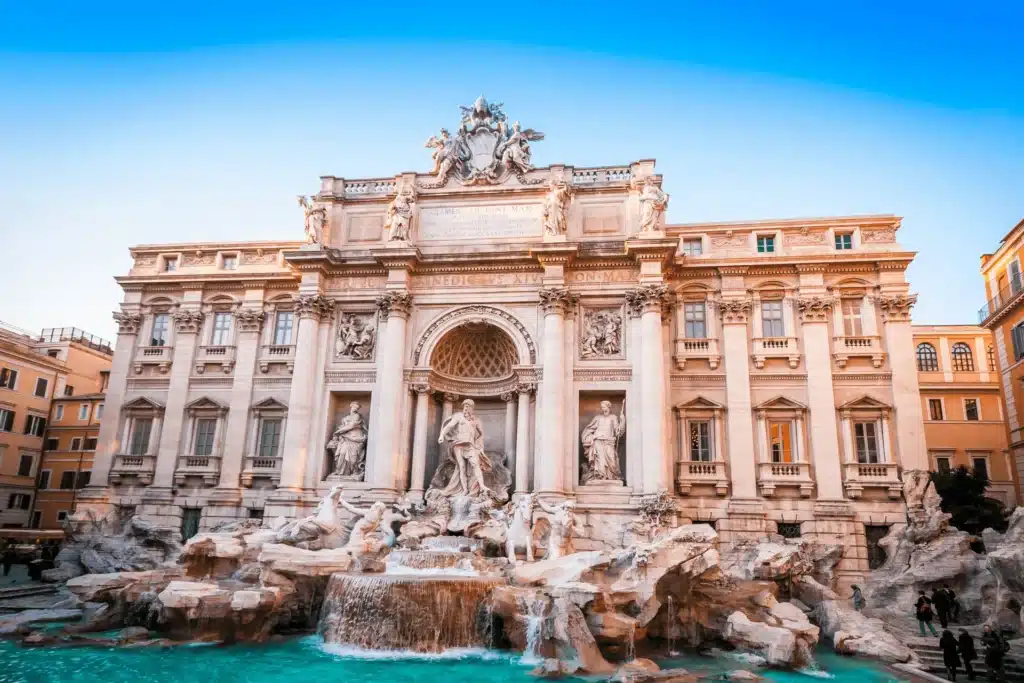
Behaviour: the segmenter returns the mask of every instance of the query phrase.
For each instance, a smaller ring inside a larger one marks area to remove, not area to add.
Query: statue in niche
[[[408,241],[415,200],[414,190],[407,186],[403,186],[398,191],[395,198],[388,207],[385,223],[388,230],[388,241]]]
[[[547,553],[543,559],[547,560],[560,558],[573,553],[572,538],[576,523],[576,519],[574,511],[576,504],[572,501],[565,501],[557,505],[548,505],[538,498],[537,502],[541,510],[550,516],[551,527]]]
[[[585,316],[583,329],[585,336],[582,342],[580,354],[582,358],[589,358],[613,356],[619,355],[622,349],[621,340],[622,318],[619,312],[611,310],[589,312]]]
[[[656,185],[653,177],[649,176],[645,180],[640,196],[640,233],[652,232],[657,230],[660,217],[667,207],[669,196],[660,188]]]
[[[534,169],[531,163],[531,154],[529,142],[544,139],[544,134],[531,129],[521,130],[519,121],[514,121],[511,132],[506,134],[504,127],[504,122],[499,122],[499,136],[505,140],[497,146],[495,154],[500,160],[502,165],[509,170],[522,174]]]
[[[339,325],[338,335],[335,345],[336,355],[341,358],[347,358],[353,360],[371,360],[373,355],[375,342],[375,328],[372,321],[372,316],[362,316],[350,313],[342,315]]]
[[[327,445],[327,449],[333,453],[333,475],[344,480],[359,481],[363,479],[365,468],[367,433],[362,416],[359,412],[360,403],[353,401],[350,405],[349,413],[344,417],[336,429]]]
[[[572,192],[570,186],[563,180],[559,179],[552,182],[548,193],[545,198],[543,208],[543,223],[546,236],[557,236],[566,234],[567,230],[568,210]]]
[[[509,499],[507,491],[511,483],[511,475],[503,463],[503,456],[499,454],[489,454],[484,451],[484,434],[482,424],[475,414],[475,403],[470,398],[463,402],[462,412],[455,414],[442,425],[438,440],[439,444],[449,443],[450,447],[434,475],[426,495],[428,503],[439,497],[454,499],[461,497],[471,498],[475,502],[491,501],[502,504]],[[466,501],[452,501],[454,506],[465,505]]]
[[[623,481],[619,466],[618,447],[618,440],[625,433],[624,400],[619,417],[611,414],[611,401],[602,401],[600,405],[600,414],[596,415],[582,432],[582,442],[585,449],[586,461],[581,481],[584,484],[600,481]]]
[[[304,195],[299,195],[297,198],[299,206],[303,209],[305,224],[305,235],[307,244],[322,244],[324,227],[326,223],[326,208],[322,206],[316,207],[312,202],[310,198]]]

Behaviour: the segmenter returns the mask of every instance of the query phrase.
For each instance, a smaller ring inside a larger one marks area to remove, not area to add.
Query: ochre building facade
[[[509,123],[501,108],[481,100],[464,110],[458,134],[432,137],[434,170],[361,181],[323,176],[318,194],[304,199],[305,241],[147,245],[132,248],[133,268],[118,280],[124,291],[112,373],[90,487],[78,495],[99,512],[118,507],[191,532],[231,518],[305,515],[335,483],[353,500],[422,500],[453,451],[438,443],[443,424],[469,400],[482,428],[483,470],[499,460],[511,474],[507,493],[575,500],[580,520],[576,548],[618,545],[642,503],[664,491],[673,496],[681,517],[714,523],[725,543],[775,532],[843,543],[846,550],[839,571],[851,582],[868,569],[868,540],[904,518],[902,474],[928,467],[910,316],[914,300],[904,274],[914,255],[897,244],[900,219],[892,216],[666,225],[666,196],[652,160],[609,168],[532,167],[529,149],[544,136]]]

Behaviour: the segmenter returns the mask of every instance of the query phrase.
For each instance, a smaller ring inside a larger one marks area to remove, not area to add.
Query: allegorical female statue
[[[596,481],[621,481],[622,477],[619,466],[618,439],[625,433],[625,420],[623,415],[617,416],[611,414],[611,403],[603,400],[600,405],[601,413],[596,415],[582,432],[582,439],[587,462],[582,478],[582,483],[585,484]]]
[[[364,475],[365,467],[367,432],[363,419],[359,411],[361,405],[357,402],[351,402],[349,413],[345,416],[335,430],[326,447],[333,453],[333,474],[342,479],[356,481],[361,481]]]

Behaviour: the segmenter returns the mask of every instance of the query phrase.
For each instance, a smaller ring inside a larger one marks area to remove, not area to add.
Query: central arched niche
[[[513,366],[519,362],[516,346],[509,336],[501,329],[486,322],[467,322],[446,333],[434,350],[429,361],[431,370],[447,378],[460,380],[493,382],[510,378],[514,374]]]

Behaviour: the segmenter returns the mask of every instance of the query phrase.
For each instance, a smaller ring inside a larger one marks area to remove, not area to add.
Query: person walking
[[[947,585],[942,586],[948,595],[950,620],[953,621],[959,622],[960,612],[960,605],[956,597],[956,593]]]
[[[853,605],[856,611],[862,611],[866,605],[866,601],[859,586],[853,584],[852,589],[852,597]]]
[[[966,629],[961,629],[958,644],[964,668],[970,681],[975,680],[975,673],[973,669],[972,663],[977,657],[974,641]]]
[[[15,556],[13,550],[9,548],[4,548],[2,555],[3,576],[8,576],[12,567],[15,562]]]
[[[988,680],[995,682],[1005,681],[1004,664],[1003,660],[1009,647],[999,632],[986,624],[983,629],[982,642],[985,647],[985,663],[988,670]]]
[[[943,653],[943,659],[948,678],[951,682],[956,680],[956,672],[960,665],[960,660],[958,652],[958,641],[951,631],[944,630],[940,639],[939,645]]]
[[[933,615],[932,602],[927,596],[925,591],[919,591],[919,597],[915,605],[916,615],[919,625],[922,638],[928,635],[925,630],[926,624],[934,637],[939,635],[932,623]]]
[[[939,618],[940,624],[943,629],[947,628],[950,608],[948,595],[944,588],[937,588],[933,590],[931,598],[934,609]]]

